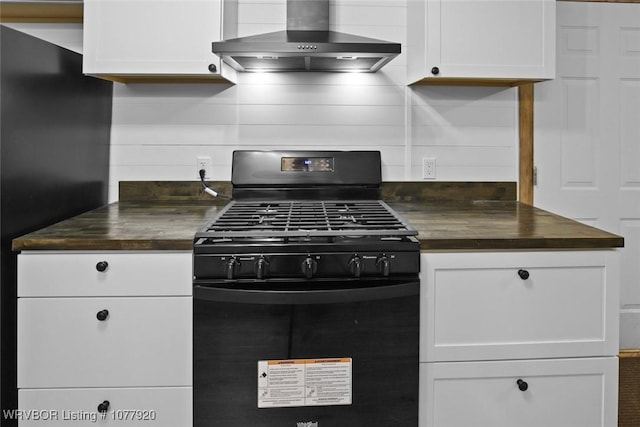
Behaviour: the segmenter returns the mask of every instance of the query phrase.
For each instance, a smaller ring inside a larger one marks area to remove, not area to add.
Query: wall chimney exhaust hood
[[[233,68],[241,72],[273,72],[296,71],[345,72],[375,72],[402,52],[400,44],[333,31],[329,31],[329,0],[287,0],[287,30],[226,40],[212,43],[212,51]]]

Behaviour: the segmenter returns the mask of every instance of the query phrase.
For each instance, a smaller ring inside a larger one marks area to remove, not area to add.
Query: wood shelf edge
[[[86,75],[97,78],[114,82],[127,84],[138,83],[198,83],[221,84],[234,84],[234,82],[219,75],[213,75],[211,76],[205,75],[135,75],[86,74]]]
[[[410,85],[427,86],[477,86],[500,87],[518,87],[523,85],[527,85],[543,81],[540,79],[504,79],[482,78],[438,78],[440,77],[434,78],[427,77],[410,84]]]

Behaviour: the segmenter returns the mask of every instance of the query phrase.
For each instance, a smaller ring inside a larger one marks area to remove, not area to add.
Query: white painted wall
[[[118,200],[117,187],[120,180],[196,180],[196,156],[211,156],[213,165],[213,180],[230,180],[231,152],[236,149],[374,149],[382,151],[384,180],[421,180],[421,157],[436,157],[436,180],[477,181],[482,180],[517,181],[517,89],[487,88],[406,87],[406,59],[403,53],[376,74],[289,73],[273,74],[241,74],[238,85],[210,84],[114,84],[110,187],[109,201]],[[398,42],[406,47],[406,0],[341,0],[331,2],[331,25],[334,30]],[[239,36],[282,30],[286,27],[286,0],[239,0]]]
[[[213,165],[213,180],[230,180],[231,152],[236,149],[373,149],[382,151],[384,180],[422,180],[422,157],[436,157],[436,180],[457,181],[517,181],[517,90],[509,88],[406,86],[406,58],[404,52],[376,74],[309,73],[241,74],[237,85],[213,84],[114,84],[109,201],[118,200],[118,182],[122,180],[197,180],[196,161],[197,156],[211,156]],[[333,30],[398,42],[406,49],[406,0],[331,0],[331,26]],[[286,0],[239,0],[239,37],[286,29]],[[9,24],[13,27],[78,52],[82,53],[82,33],[80,24]]]

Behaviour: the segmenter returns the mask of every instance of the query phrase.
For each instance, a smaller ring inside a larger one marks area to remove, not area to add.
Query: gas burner
[[[273,209],[260,209],[255,212],[258,214],[263,215],[274,214],[278,212],[277,210]]]

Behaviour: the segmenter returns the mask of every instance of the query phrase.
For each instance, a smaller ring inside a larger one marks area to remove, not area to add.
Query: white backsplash
[[[518,144],[517,89],[491,88],[406,86],[406,60],[402,53],[376,74],[299,73],[241,74],[238,84],[114,84],[109,201],[118,200],[117,187],[120,180],[197,180],[196,157],[211,156],[213,180],[230,180],[232,150],[239,149],[292,149],[381,150],[384,180],[422,180],[422,157],[436,157],[436,179],[448,181],[517,181],[517,148]],[[406,5],[404,1],[392,0],[352,1],[331,2],[332,29],[402,43],[404,52],[406,44]],[[239,31],[241,36],[285,29],[285,0],[239,0]]]

